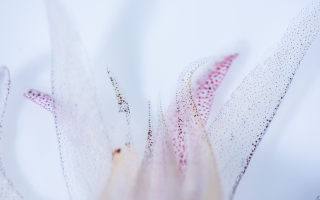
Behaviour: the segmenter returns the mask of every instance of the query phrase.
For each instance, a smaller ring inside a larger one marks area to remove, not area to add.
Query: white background
[[[168,1],[159,1],[63,0],[62,5],[77,28],[90,57],[96,76],[96,82],[107,123],[116,123],[111,114],[117,110],[112,90],[105,72],[106,62],[113,69],[132,103],[134,120],[137,126],[147,125],[145,115],[148,99],[153,106],[154,116],[157,96],[160,91],[164,109],[173,99],[178,77],[183,68],[196,59],[210,55],[221,56],[237,52],[239,56],[232,66],[218,91],[213,110],[212,118],[221,108],[232,92],[242,80],[274,46],[286,29],[290,21],[309,1],[303,0],[256,0]],[[21,96],[31,88],[51,94],[50,68],[51,62],[50,40],[44,3],[39,0],[28,1],[20,0],[0,1],[0,65],[6,65],[11,72],[11,89],[4,121],[3,137],[0,145],[2,161],[8,175],[16,187],[26,199],[68,199],[61,170],[53,117],[50,113]],[[286,96],[239,185],[234,200],[314,199],[320,192],[320,135],[319,130],[320,114],[320,37],[318,37],[308,52],[298,71]],[[136,131],[136,140],[144,141],[145,136],[143,131]],[[140,142],[142,149],[145,142]]]

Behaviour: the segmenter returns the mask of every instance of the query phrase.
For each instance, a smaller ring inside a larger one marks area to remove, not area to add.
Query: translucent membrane
[[[208,58],[200,59],[193,63],[182,72],[179,78],[176,95],[176,113],[178,117],[178,123],[176,129],[178,132],[178,145],[176,146],[180,151],[178,156],[179,158],[180,169],[183,175],[183,184],[182,199],[220,199],[220,183],[216,168],[215,159],[214,159],[210,145],[207,139],[207,135],[202,121],[192,96],[191,83],[191,78],[195,70],[202,65],[209,62],[211,62],[215,59],[212,57],[206,57]]]
[[[112,164],[111,173],[105,186],[101,199],[104,200],[131,199],[133,194],[135,185],[134,185],[136,178],[137,180],[138,166],[137,154],[133,141],[132,143],[131,121],[131,117],[129,105],[127,101],[126,97],[119,84],[116,77],[112,74],[110,70],[108,69],[109,78],[113,85],[118,103],[119,109],[119,114],[124,113],[126,118],[126,122],[122,122],[129,128],[126,134],[126,139],[125,146],[121,148],[114,150],[112,154]],[[149,132],[152,133],[150,122],[149,123]]]
[[[74,29],[68,18],[62,9],[53,1],[46,1],[51,34],[52,54],[52,90],[53,106],[56,130],[60,150],[61,162],[64,176],[71,199],[88,199],[88,200],[100,198],[105,188],[111,167],[112,155],[106,127],[101,112],[94,85],[89,58],[78,34]]]
[[[1,67],[0,65],[0,138],[1,140],[3,134],[2,129],[2,124],[3,118],[5,111],[7,99],[9,93],[10,83],[10,77],[8,69],[5,67]],[[1,157],[0,160],[0,199],[12,200],[16,200],[23,199],[21,195],[19,193],[14,187],[12,183],[7,177],[5,171],[2,166]]]
[[[221,83],[229,68],[233,60],[238,55],[236,54],[225,57],[225,58],[217,62],[215,58],[211,57],[198,60],[189,67],[190,72],[189,77],[185,77],[187,72],[183,72],[178,82],[177,95],[177,102],[172,103],[166,113],[166,122],[169,128],[169,134],[172,139],[172,142],[174,147],[174,151],[177,156],[181,172],[186,164],[186,132],[183,132],[183,128],[188,126],[189,120],[183,120],[181,117],[197,115],[198,124],[200,124],[201,129],[203,129],[208,119],[214,99],[214,93]],[[194,70],[201,65],[205,65],[209,64],[210,68],[197,82],[195,91],[191,91],[191,76]],[[182,106],[181,102],[187,102],[187,104]],[[197,132],[194,130],[187,130],[190,132]]]
[[[151,177],[153,164],[154,150],[154,135],[155,133],[152,126],[151,117],[151,113],[150,102],[149,105],[149,115],[148,126],[147,139],[147,143],[145,149],[144,156],[140,167],[137,174],[136,183],[134,187],[133,199],[149,199],[151,198],[150,194],[151,186]]]
[[[100,199],[104,200],[131,199],[132,197],[134,183],[135,179],[136,181],[138,168],[137,155],[134,146],[127,145],[113,153],[112,166],[110,175],[106,184],[102,195]]]
[[[223,60],[216,63],[211,67],[209,71],[205,73],[202,79],[198,80],[197,87],[195,91],[193,93],[194,100],[195,102],[203,124],[206,125],[209,117],[214,99],[214,93],[220,85],[224,78],[232,62],[237,56],[239,54],[235,54],[225,57]]]
[[[168,135],[168,131],[165,124],[161,106],[161,104],[159,101],[158,108],[158,127],[154,132],[149,122],[149,129],[148,133],[152,130],[152,137],[148,134],[148,142],[146,148],[143,160],[140,167],[138,175],[136,180],[134,193],[131,199],[152,199],[156,200],[169,199],[181,199],[181,193],[182,181],[176,160],[173,151],[171,141]],[[149,120],[151,117],[149,114]]]
[[[125,114],[126,122],[128,129],[127,133],[126,134],[126,143],[124,144],[128,145],[132,144],[132,139],[131,120],[131,114],[129,104],[125,95],[119,84],[115,75],[108,69],[107,70],[109,77],[114,89],[118,103],[119,111],[119,113],[123,113]]]
[[[32,89],[25,93],[24,96],[25,97],[44,108],[50,112],[53,113],[53,100],[51,96],[35,90]]]
[[[279,42],[276,49],[273,54],[255,68],[243,81],[233,93],[228,101],[211,125],[208,132],[217,164],[220,176],[221,184],[223,191],[223,199],[232,199],[236,188],[250,161],[258,145],[266,131],[287,91],[296,71],[308,48],[319,32],[320,26],[320,2],[318,0],[313,2],[305,8],[293,19],[284,35]]]
[[[211,125],[208,131],[205,128],[214,98],[214,92],[222,81],[232,61],[237,55],[226,56],[221,62],[212,57],[200,59],[193,63],[182,72],[178,81],[175,102],[171,104],[167,112],[163,115],[160,102],[158,109],[158,125],[156,130],[152,128],[151,117],[149,113],[148,133],[146,135],[147,143],[143,160],[140,166],[137,162],[135,147],[132,141],[130,128],[127,134],[126,145],[122,148],[111,151],[108,136],[100,110],[92,80],[89,60],[79,37],[72,27],[64,13],[53,4],[47,2],[52,37],[53,57],[52,77],[53,107],[64,175],[72,199],[208,199],[212,200],[225,199],[232,199],[235,190],[250,161],[254,152],[266,131],[281,102],[302,59],[311,43],[318,33],[320,28],[319,12],[320,5],[319,0],[313,2],[307,7],[294,19],[272,55],[254,69],[244,80],[236,90]],[[128,103],[115,78],[108,69],[109,75],[115,90],[120,112],[125,113],[126,117],[126,124],[130,127],[130,111]],[[191,88],[191,79],[195,70],[205,64],[212,64],[213,68],[199,81],[195,92]]]

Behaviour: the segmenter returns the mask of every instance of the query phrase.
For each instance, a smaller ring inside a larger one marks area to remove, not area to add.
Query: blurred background
[[[95,77],[95,81],[104,115],[108,124],[118,124],[117,119],[112,116],[118,109],[112,88],[106,72],[107,65],[113,70],[126,93],[132,108],[135,139],[140,142],[140,149],[144,148],[147,124],[147,101],[151,100],[152,112],[155,122],[157,97],[160,92],[164,111],[174,98],[176,85],[180,72],[190,63],[204,56],[215,55],[219,57],[235,53],[239,53],[217,93],[209,124],[225,103],[234,89],[240,84],[243,79],[258,63],[270,53],[286,29],[290,21],[310,0],[228,0],[196,1],[186,0],[182,1],[104,0],[65,0],[60,2],[62,6],[68,14],[79,33],[90,57]],[[3,124],[3,137],[0,145],[2,162],[8,176],[26,199],[38,200],[60,200],[69,199],[62,174],[53,117],[51,113],[23,97],[23,93],[33,88],[51,95],[51,51],[49,30],[44,2],[40,0],[26,1],[20,0],[0,1],[0,64],[8,67],[11,73],[11,88]],[[320,192],[320,131],[318,126],[320,109],[320,35],[313,44],[301,64],[286,96],[240,183],[236,192],[234,200],[281,200],[285,199],[296,200],[314,199]]]

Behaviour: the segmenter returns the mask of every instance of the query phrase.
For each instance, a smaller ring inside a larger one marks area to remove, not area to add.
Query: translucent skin
[[[118,151],[113,152],[107,148],[108,142],[108,134],[104,126],[104,122],[99,114],[99,106],[95,99],[95,94],[90,77],[87,73],[90,65],[86,54],[80,40],[73,36],[74,30],[70,28],[70,24],[53,20],[52,26],[53,40],[53,88],[54,110],[62,164],[67,185],[70,193],[70,197],[74,199],[80,198],[135,199],[141,190],[135,186],[143,182],[141,185],[148,186],[148,178],[138,179],[144,175],[152,177],[150,192],[145,199],[153,194],[163,194],[167,195],[165,199],[232,199],[237,186],[246,170],[255,151],[267,130],[281,102],[304,55],[320,29],[320,5],[319,1],[314,1],[295,18],[279,43],[274,53],[259,65],[244,80],[231,96],[208,130],[205,127],[214,96],[212,92],[218,87],[231,61],[235,55],[228,57],[213,70],[204,80],[199,82],[200,86],[194,93],[191,89],[191,78],[195,70],[201,65],[215,60],[210,57],[198,60],[185,69],[179,78],[175,101],[161,121],[158,133],[159,137],[154,144],[150,136],[148,143],[155,146],[159,145],[159,151],[155,151],[153,160],[149,160],[149,155],[145,157],[148,162],[143,161],[140,168],[136,164],[136,155],[130,136],[125,147]],[[129,104],[121,99],[122,93],[117,93],[119,106],[124,106],[123,111],[127,113]],[[164,172],[159,168],[151,167],[153,162],[169,168]],[[168,187],[164,187],[171,182],[173,191]],[[51,16],[64,19],[61,14]],[[64,27],[67,34],[59,33]],[[147,135],[152,136],[153,131],[148,131]],[[62,29],[54,28],[62,25]],[[169,176],[175,177],[173,182]]]
[[[221,193],[219,177],[214,157],[211,150],[211,146],[206,137],[201,137],[205,133],[204,124],[205,116],[198,114],[199,106],[195,107],[195,102],[192,100],[193,107],[179,103],[182,99],[178,100],[171,106],[167,113],[173,112],[175,120],[170,121],[170,115],[163,116],[161,105],[158,109],[158,126],[156,130],[153,130],[149,104],[149,115],[147,139],[147,143],[143,160],[139,167],[133,142],[127,137],[126,145],[122,148],[116,149],[112,152],[112,164],[110,174],[101,199],[151,199],[156,193],[159,198],[172,199],[188,199],[192,198],[209,199],[221,199]],[[236,55],[226,56],[221,62],[212,62],[212,66],[208,72],[198,81],[196,93],[193,94],[199,105],[206,104],[207,108],[202,114],[209,115],[211,106],[214,98],[213,92],[217,89],[226,74],[228,69]],[[192,99],[191,84],[191,79],[193,72],[201,65],[214,60],[207,58],[199,60],[183,71],[181,77],[187,75],[187,81],[178,81],[183,87],[178,87],[177,92],[181,94],[179,98],[188,99]],[[123,109],[123,102],[126,102],[125,97],[119,85],[115,76],[108,70],[109,75],[119,102],[119,112],[125,114],[127,119],[126,125],[129,127],[130,111],[128,102],[125,105],[125,109]],[[42,103],[47,102],[51,97],[35,90],[31,90],[24,96],[48,110]],[[181,139],[189,140],[188,144],[177,155],[177,151],[173,151],[177,146],[176,141],[169,139],[176,136]],[[192,129],[186,129],[181,121],[191,117],[199,123],[194,124],[190,123]],[[180,129],[168,130],[167,125],[181,127]],[[163,186],[175,182],[175,186],[168,188]],[[185,110],[186,112],[176,112],[177,108]],[[196,133],[190,135],[190,131],[198,131]],[[169,177],[175,177],[175,180],[168,178]],[[155,168],[155,164],[160,165]],[[201,190],[197,189],[199,187],[203,188]],[[208,95],[204,97],[203,93]]]
[[[201,79],[197,81],[197,87],[195,91],[193,93],[194,100],[196,104],[204,126],[206,125],[208,120],[213,103],[214,99],[214,93],[218,88],[219,87],[228,71],[229,67],[231,66],[232,62],[238,55],[239,54],[233,54],[224,58],[213,65],[208,72],[205,73]]]
[[[5,67],[4,66],[0,66],[0,140],[3,135],[2,130],[2,122],[6,107],[8,95],[9,95],[10,83],[10,81],[11,83],[9,70]],[[17,200],[22,200],[23,198],[21,194],[14,187],[10,179],[8,178],[2,165],[1,158],[0,159],[0,199]]]
[[[138,164],[136,152],[133,147],[129,146],[125,146],[125,147],[120,149],[122,150],[113,154],[112,165],[111,172],[105,187],[101,200],[107,200],[126,199],[130,199],[132,192],[133,185],[136,179],[137,172],[138,168]]]
[[[53,113],[53,100],[51,96],[47,94],[31,89],[26,93],[24,95],[27,99],[31,99],[30,100],[44,108],[50,112]]]

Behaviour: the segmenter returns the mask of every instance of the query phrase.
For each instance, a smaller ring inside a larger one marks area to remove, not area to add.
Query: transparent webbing
[[[7,100],[9,92],[10,84],[10,75],[8,70],[6,67],[0,66],[0,141],[3,135],[2,129],[2,125],[3,117],[5,112]],[[13,200],[18,200],[23,199],[21,195],[14,187],[11,181],[6,175],[4,168],[3,169],[1,158],[0,159],[0,199]]]
[[[60,151],[61,163],[64,176],[71,199],[79,200],[84,199],[92,200],[100,198],[104,190],[109,174],[112,160],[112,156],[105,122],[102,116],[93,80],[91,67],[87,53],[78,34],[73,27],[65,13],[55,1],[46,1],[51,36],[52,52],[52,95],[57,137]]]
[[[313,2],[305,8],[293,19],[284,35],[278,43],[277,47],[273,54],[255,68],[243,81],[233,93],[228,101],[210,126],[209,133],[211,143],[218,167],[221,180],[221,185],[223,189],[223,199],[232,199],[236,188],[250,161],[254,152],[266,131],[286,93],[300,63],[309,47],[319,32],[320,24],[320,2],[318,0]]]

